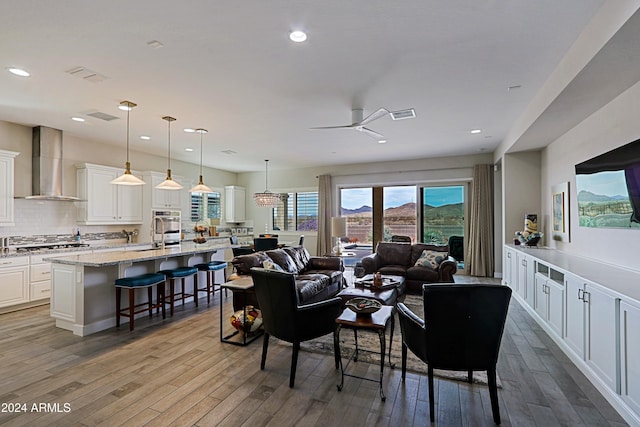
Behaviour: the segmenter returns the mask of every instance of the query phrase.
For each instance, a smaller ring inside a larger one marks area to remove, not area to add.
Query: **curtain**
[[[331,179],[331,175],[319,175],[318,200],[318,219],[317,242],[317,255],[321,256],[332,252],[332,240],[330,223],[332,215],[332,202]]]
[[[468,264],[470,275],[482,277],[492,277],[494,268],[494,249],[492,180],[492,165],[485,164],[474,166],[470,209],[469,240],[467,247],[467,252],[465,259]]]

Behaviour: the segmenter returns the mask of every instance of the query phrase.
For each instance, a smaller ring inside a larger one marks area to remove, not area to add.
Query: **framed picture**
[[[565,242],[570,242],[569,225],[569,183],[566,182],[552,186],[552,199],[551,203],[552,211],[552,234],[553,240]]]

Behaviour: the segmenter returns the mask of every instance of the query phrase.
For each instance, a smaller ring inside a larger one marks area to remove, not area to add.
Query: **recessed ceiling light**
[[[298,30],[296,30],[291,32],[289,36],[290,40],[294,42],[299,43],[306,41],[307,37],[306,33],[302,31]]]
[[[512,85],[507,88],[509,92],[510,91],[519,89],[523,86],[519,85]]]
[[[156,49],[159,48],[164,47],[164,45],[160,42],[156,40],[152,40],[152,41],[147,42],[147,45],[152,48]]]
[[[10,67],[9,66],[8,71],[15,75],[22,77],[29,77],[30,75],[30,73],[25,70],[18,68],[14,67]]]
[[[185,148],[185,151],[188,152],[192,152],[195,151],[191,148]]]
[[[192,128],[186,128],[185,127],[184,132],[190,133],[194,133],[196,130]]]
[[[148,140],[152,139],[150,137],[145,135],[141,135],[139,138],[143,140]]]
[[[471,132],[469,133],[474,134],[478,134],[482,132],[482,130],[480,129],[474,129],[469,131]]]
[[[382,139],[378,140],[378,142],[379,144],[383,144],[387,143],[387,140],[385,139]]]
[[[71,118],[73,121],[80,122],[85,122],[85,119],[80,117],[73,117]]]

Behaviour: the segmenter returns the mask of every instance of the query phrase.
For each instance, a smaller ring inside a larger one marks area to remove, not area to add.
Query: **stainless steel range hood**
[[[57,129],[41,126],[33,127],[32,142],[32,195],[24,198],[28,199],[66,201],[76,201],[80,199],[73,196],[67,196],[63,195],[62,188],[63,164],[63,138],[62,131]]]

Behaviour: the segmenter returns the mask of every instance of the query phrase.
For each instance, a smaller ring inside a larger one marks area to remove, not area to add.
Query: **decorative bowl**
[[[367,298],[353,298],[348,300],[345,305],[357,315],[370,315],[380,309],[382,305],[379,301],[373,299]]]

